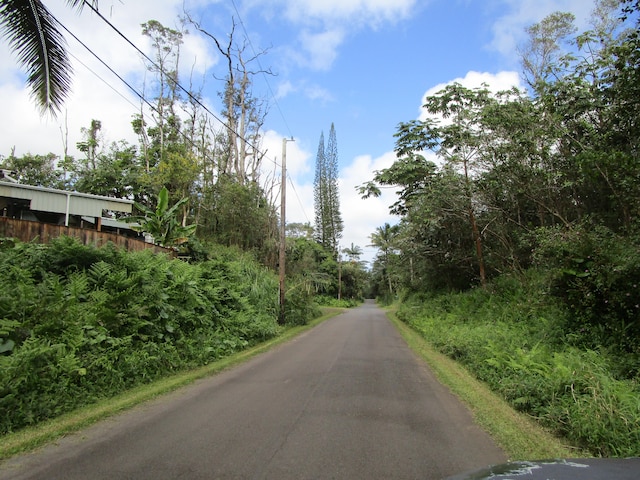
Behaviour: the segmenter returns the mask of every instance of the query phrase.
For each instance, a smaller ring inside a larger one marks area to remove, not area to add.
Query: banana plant
[[[157,244],[167,247],[177,246],[186,242],[195,232],[197,225],[195,224],[184,226],[178,221],[178,213],[181,206],[185,204],[189,199],[183,198],[171,207],[169,207],[169,194],[167,188],[163,186],[158,195],[157,205],[155,209],[150,208],[136,202],[135,206],[143,214],[138,216],[131,216],[123,219],[129,223],[136,223],[130,227],[136,231],[146,233],[152,236]]]

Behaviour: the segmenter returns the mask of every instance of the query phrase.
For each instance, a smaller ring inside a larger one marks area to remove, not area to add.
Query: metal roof
[[[103,210],[131,213],[134,202],[129,200],[55,189],[0,181],[0,196],[4,197],[30,200],[30,209],[34,210],[71,215],[82,215],[94,217],[102,217]]]

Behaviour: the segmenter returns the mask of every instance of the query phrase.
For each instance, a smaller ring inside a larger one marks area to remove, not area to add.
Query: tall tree
[[[326,203],[326,197],[325,164],[326,166],[325,149],[324,132],[321,132],[316,157],[314,183],[314,200],[315,220],[314,237],[318,243],[325,245],[324,216],[327,208]]]
[[[86,155],[86,168],[96,169],[96,159],[99,151],[100,143],[99,133],[102,127],[101,120],[92,119],[91,123],[89,128],[83,127],[81,128],[81,132],[85,140],[76,143],[77,148]]]
[[[321,133],[316,160],[314,184],[315,230],[315,238],[321,245],[333,253],[334,257],[337,258],[339,241],[342,236],[343,224],[340,209],[338,182],[338,158],[336,134],[334,125],[332,122],[326,152],[325,149],[323,132]]]
[[[574,23],[575,17],[572,13],[555,12],[546,17],[540,22],[531,26],[526,29],[529,38],[525,46],[521,48],[520,52],[525,80],[529,86],[538,91],[546,82],[562,75],[562,68],[567,66],[566,61],[570,58],[565,56],[566,51],[562,50],[563,44],[576,30]]]
[[[339,175],[338,168],[338,151],[336,133],[334,124],[332,123],[330,128],[329,137],[327,143],[326,160],[327,170],[328,198],[330,225],[330,239],[332,249],[337,252],[339,241],[342,236],[344,226],[340,210],[339,190],[338,179]]]
[[[355,245],[352,241],[350,247],[346,247],[342,250],[351,262],[358,263],[363,253],[361,246]]]
[[[439,115],[443,117],[443,122],[433,118],[400,124],[396,135],[396,152],[401,156],[414,155],[425,149],[433,151],[447,164],[456,169],[461,169],[465,198],[465,212],[459,212],[467,216],[475,246],[480,283],[484,286],[486,282],[486,273],[482,238],[477,219],[478,202],[475,197],[473,177],[474,173],[480,170],[486,144],[480,121],[483,109],[492,102],[487,88],[470,90],[455,82],[436,94],[426,98],[424,108],[432,115]]]
[[[48,113],[56,117],[71,89],[72,69],[66,48],[66,43],[59,29],[60,23],[49,11],[41,0],[1,0],[0,5],[0,35],[7,40],[11,49],[16,53],[19,63],[27,72],[27,83],[36,102],[43,114]],[[81,10],[87,1],[83,0],[67,0],[67,5]],[[97,1],[92,2],[97,6]]]
[[[262,137],[262,129],[268,109],[265,101],[253,95],[253,76],[261,74],[272,74],[271,69],[263,69],[260,65],[259,58],[267,53],[265,49],[251,55],[247,55],[248,39],[240,43],[236,37],[236,22],[232,18],[232,26],[225,44],[220,41],[187,13],[188,20],[199,31],[213,41],[218,51],[224,59],[226,71],[224,79],[224,88],[219,94],[223,104],[221,113],[225,121],[224,137],[224,151],[219,160],[219,174],[230,175],[243,185],[249,181],[258,182],[260,169],[264,154],[259,148]],[[251,66],[257,63],[258,69]]]
[[[176,112],[180,100],[179,83],[179,71],[180,49],[183,42],[184,32],[166,27],[156,20],[150,20],[142,25],[142,34],[150,38],[154,52],[153,62],[147,65],[148,70],[156,76],[155,93],[155,104],[152,114],[155,124],[149,128],[139,132],[143,145],[148,171],[162,161],[167,150],[174,144],[180,140],[180,120]]]

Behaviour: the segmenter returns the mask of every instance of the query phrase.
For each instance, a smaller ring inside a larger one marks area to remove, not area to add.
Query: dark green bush
[[[582,224],[572,230],[548,229],[538,232],[539,246],[536,252],[537,262],[554,271],[551,293],[562,301],[570,312],[567,327],[572,333],[577,334],[592,347],[598,345],[616,348],[628,353],[640,353],[640,248],[633,238],[616,234],[604,227]]]
[[[211,252],[207,261],[191,264],[146,251],[128,253],[109,246],[98,248],[84,246],[70,238],[60,238],[48,246],[3,241],[0,251],[0,357],[0,434],[29,425],[182,369],[201,365],[277,335],[278,284],[276,276],[244,254],[228,249],[219,248]],[[308,319],[309,299],[293,295],[292,313]]]

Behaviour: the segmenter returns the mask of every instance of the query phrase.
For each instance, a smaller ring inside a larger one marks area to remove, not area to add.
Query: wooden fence
[[[157,253],[164,253],[176,258],[176,251],[148,243],[141,240],[108,232],[57,225],[24,220],[19,220],[0,216],[0,237],[10,237],[26,242],[48,243],[53,239],[63,235],[76,238],[85,245],[101,246],[110,242],[118,247],[131,251],[138,251],[151,248]]]

